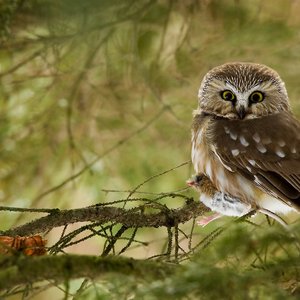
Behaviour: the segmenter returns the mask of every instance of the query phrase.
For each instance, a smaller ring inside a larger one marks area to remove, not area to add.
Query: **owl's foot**
[[[202,226],[200,227],[204,227],[213,221],[223,216],[222,214],[218,213],[213,213],[213,214],[209,216],[205,216],[201,217],[197,222],[196,220],[197,225]]]

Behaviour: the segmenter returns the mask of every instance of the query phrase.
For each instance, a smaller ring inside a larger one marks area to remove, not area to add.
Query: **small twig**
[[[103,257],[108,255],[111,250],[114,246],[117,241],[128,228],[126,226],[122,226],[118,231],[110,240],[108,245],[104,250],[101,256]]]
[[[173,234],[170,226],[167,227],[168,237],[168,241],[167,246],[166,255],[168,258],[168,260],[170,260],[172,248],[173,240]]]
[[[88,164],[82,154],[79,150],[75,141],[71,124],[73,112],[73,104],[75,100],[80,87],[81,82],[83,81],[89,68],[90,68],[99,50],[113,33],[115,29],[111,29],[99,42],[90,52],[82,70],[74,81],[73,86],[68,97],[68,104],[66,112],[66,127],[68,136],[69,146],[71,150],[75,150],[76,152],[84,163],[86,167]]]
[[[152,176],[148,178],[144,181],[138,185],[131,191],[127,197],[128,200],[132,194],[133,195],[141,186],[142,186],[148,182],[154,179],[155,178],[159,177],[174,170],[190,163],[192,161],[188,160],[190,161],[186,161],[174,167],[164,171],[158,174]]]
[[[0,78],[12,73],[13,73],[20,68],[25,65],[29,62],[31,61],[41,54],[44,50],[44,48],[36,51],[31,55],[25,59],[9,69],[1,73],[0,74]]]
[[[129,248],[133,241],[135,241],[134,239],[138,230],[138,227],[134,228],[134,230],[129,240],[128,239],[128,243],[123,247],[119,253],[119,255],[123,253]]]
[[[4,211],[19,212],[28,213],[26,212],[39,213],[50,213],[50,214],[59,212],[59,209],[57,208],[50,209],[36,208],[26,208],[14,207],[0,206],[0,211]]]
[[[174,252],[175,262],[178,263],[178,252],[180,247],[179,244],[179,237],[178,224],[176,224],[176,226],[174,228]]]
[[[95,227],[101,225],[96,222],[96,223],[86,225],[74,230],[66,235],[60,237],[57,243],[56,243],[50,248],[48,249],[49,253],[55,253],[59,252],[64,248],[69,247],[72,243],[69,242],[76,237],[79,234],[85,231],[86,230],[92,230],[94,226]],[[73,243],[80,242],[81,241],[77,241]]]
[[[196,222],[196,218],[193,218],[193,220],[190,233],[189,238],[188,244],[188,248],[191,253],[192,250],[192,239],[195,226]]]
[[[80,176],[85,172],[88,170],[101,159],[108,154],[119,147],[124,144],[129,140],[140,133],[145,130],[154,122],[165,112],[165,108],[162,108],[156,115],[142,126],[136,130],[134,131],[128,136],[120,140],[101,154],[97,156],[91,162],[87,164],[81,169],[77,172],[71,176],[67,178],[60,183],[54,186],[43,192],[31,201],[36,202],[40,200],[51,193],[56,191],[63,187],[67,184]]]

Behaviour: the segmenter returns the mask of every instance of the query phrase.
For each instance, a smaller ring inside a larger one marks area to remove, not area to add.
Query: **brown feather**
[[[219,118],[213,118],[208,127],[207,132],[208,140],[215,148],[222,163],[243,176],[253,181],[256,186],[265,191],[272,196],[276,195],[276,197],[284,201],[292,202],[300,207],[300,122],[288,111],[254,119],[243,120],[231,120]]]

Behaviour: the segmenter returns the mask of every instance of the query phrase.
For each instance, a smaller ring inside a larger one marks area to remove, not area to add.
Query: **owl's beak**
[[[246,115],[246,111],[245,106],[240,106],[239,108],[238,106],[237,113],[240,119],[244,119]]]

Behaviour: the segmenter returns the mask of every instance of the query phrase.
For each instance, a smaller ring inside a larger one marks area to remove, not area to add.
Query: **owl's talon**
[[[209,216],[205,216],[201,217],[197,222],[196,220],[197,225],[202,226],[200,227],[204,227],[213,221],[223,216],[219,213],[215,213]]]

